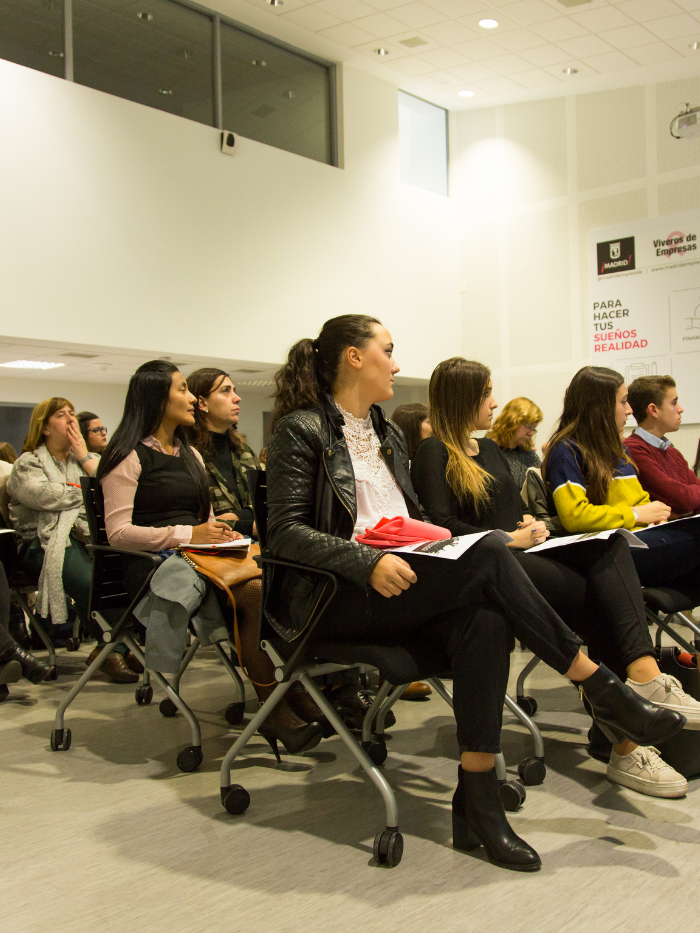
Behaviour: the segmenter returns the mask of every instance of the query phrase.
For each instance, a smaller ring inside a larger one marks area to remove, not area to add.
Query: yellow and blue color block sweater
[[[577,444],[572,441],[564,441],[556,444],[549,454],[545,479],[554,507],[564,527],[571,533],[597,532],[620,527],[632,530],[638,524],[632,509],[650,501],[649,495],[642,489],[633,464],[620,460],[613,472],[605,503],[601,505],[594,505],[588,499],[583,468],[583,457]]]

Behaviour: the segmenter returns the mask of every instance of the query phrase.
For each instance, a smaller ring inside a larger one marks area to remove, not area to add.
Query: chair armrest
[[[329,571],[295,562],[271,558],[261,555],[254,558],[255,562],[262,567],[266,565],[277,565],[300,570],[326,578],[331,584],[331,590],[329,594],[315,605],[311,614],[316,616],[313,621],[309,621],[303,629],[303,636],[295,642],[296,647],[290,658],[286,660],[283,669],[283,680],[287,679],[294,670],[305,652],[308,642],[325,612],[337,593],[338,587],[338,576]]]
[[[127,556],[147,558],[153,562],[155,567],[159,566],[163,559],[157,554],[153,552],[127,550],[110,545],[102,545],[88,544],[85,548],[89,551],[98,551],[109,552]]]

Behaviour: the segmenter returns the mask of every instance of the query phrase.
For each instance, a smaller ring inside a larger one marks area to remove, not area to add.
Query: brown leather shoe
[[[138,658],[130,650],[124,659],[127,666],[131,671],[137,674],[143,674],[144,668]]]
[[[139,676],[129,669],[122,655],[115,651],[108,654],[100,669],[100,670],[111,682],[132,684],[139,682]],[[88,667],[97,657],[101,650],[101,647],[96,647],[89,655],[86,663]]]
[[[402,700],[409,700],[411,701],[427,699],[431,695],[432,691],[431,687],[427,684],[422,682],[412,682],[405,690],[401,697]]]

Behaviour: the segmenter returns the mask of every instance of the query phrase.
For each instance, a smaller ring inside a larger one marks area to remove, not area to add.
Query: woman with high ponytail
[[[581,653],[580,642],[542,598],[503,543],[493,535],[483,536],[457,560],[380,552],[356,541],[357,535],[384,517],[402,516],[420,520],[422,513],[410,479],[406,446],[402,433],[385,417],[378,403],[392,399],[396,366],[391,335],[377,320],[361,315],[345,315],[326,322],[317,339],[297,342],[277,377],[275,424],[268,447],[268,549],[274,557],[329,571],[338,576],[339,592],[314,631],[317,639],[402,643],[418,635],[437,642],[451,659],[454,688],[454,709],[460,753],[459,783],[453,799],[453,843],[456,848],[471,849],[483,844],[492,863],[512,870],[535,871],[542,865],[536,852],[513,832],[507,821],[494,769],[512,645],[516,636],[556,670],[579,683],[595,715],[606,728],[651,744],[683,727],[683,717],[641,701],[616,676]],[[322,595],[323,584],[310,575],[279,565],[266,578],[265,615],[280,637],[291,642],[301,635]]]

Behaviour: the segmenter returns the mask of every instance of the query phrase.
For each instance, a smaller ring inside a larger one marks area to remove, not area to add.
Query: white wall
[[[426,377],[437,360],[453,353],[460,334],[456,240],[451,200],[400,183],[397,88],[348,67],[343,70],[341,111],[344,141],[343,170],[240,138],[234,158],[221,155],[217,130],[0,60],[0,177],[4,178],[0,233],[0,267],[3,301],[2,334],[150,350],[277,363],[294,340],[316,333],[325,318],[347,312],[377,313],[392,330],[405,376]]]
[[[668,131],[669,122],[687,100],[700,104],[700,78],[682,80],[452,114],[451,190],[459,215],[461,261],[462,354],[493,367],[495,394],[501,404],[520,394],[533,398],[546,414],[537,442],[545,441],[560,412],[564,390],[577,369],[589,363],[588,231],[594,228],[700,206],[700,141],[673,140]],[[692,464],[700,425],[686,425],[673,439]]]
[[[98,414],[110,433],[115,429],[122,415],[126,387],[117,385],[81,382],[58,381],[51,383],[45,380],[34,380],[26,378],[10,378],[0,377],[0,401],[10,403],[30,403],[34,405],[53,395],[58,395],[68,399],[74,404],[76,411],[89,410]]]

